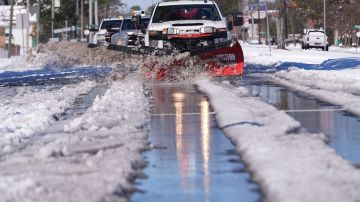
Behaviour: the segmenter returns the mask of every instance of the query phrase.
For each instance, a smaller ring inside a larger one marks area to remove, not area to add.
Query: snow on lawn
[[[301,202],[324,201],[328,202],[349,201],[357,201],[360,197],[360,171],[353,167],[350,163],[343,159],[332,149],[325,144],[324,135],[320,134],[313,134],[301,132],[299,123],[284,113],[277,110],[272,106],[265,103],[258,98],[250,96],[245,88],[235,88],[225,84],[215,84],[205,80],[198,80],[199,89],[208,95],[211,103],[217,113],[216,116],[219,126],[235,144],[238,151],[248,166],[249,171],[253,173],[255,181],[259,183],[265,194],[265,201],[288,202]]]
[[[329,52],[313,49],[308,50],[304,50],[292,48],[286,50],[276,49],[273,48],[271,52],[270,52],[268,47],[264,46],[259,46],[247,45],[242,45],[244,53],[245,61],[247,63],[253,64],[270,65],[275,64],[279,62],[295,62],[309,64],[319,64],[327,60],[331,59],[335,59],[360,57],[360,53],[356,54],[341,52],[333,52],[329,51]]]
[[[2,157],[0,164],[0,201],[28,201],[45,202],[52,201],[56,202],[71,201],[83,202],[94,201],[127,201],[130,192],[134,189],[130,181],[136,176],[136,169],[143,165],[140,151],[146,147],[148,143],[147,139],[149,116],[149,106],[142,84],[136,81],[128,80],[124,81],[114,81],[111,86],[102,97],[97,97],[91,107],[81,116],[74,119],[59,122],[48,130],[44,130],[41,134],[29,140],[29,145],[16,153]]]
[[[14,146],[20,146],[30,137],[36,132],[47,127],[55,122],[53,115],[62,113],[66,108],[70,107],[77,97],[81,94],[90,91],[94,86],[94,82],[86,81],[78,84],[74,84],[51,90],[46,88],[42,89],[30,88],[28,91],[26,87],[22,92],[19,87],[19,92],[15,92],[15,96],[1,96],[0,101],[0,154],[4,152],[6,153],[12,151]]]

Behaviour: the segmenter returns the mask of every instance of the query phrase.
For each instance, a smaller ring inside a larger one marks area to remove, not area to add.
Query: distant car
[[[111,40],[111,36],[109,36],[109,31],[112,30],[115,32],[115,31],[119,31],[121,27],[123,22],[123,18],[107,18],[102,20],[98,29],[93,29],[93,31],[97,31],[96,32],[93,38],[93,43],[96,44],[105,44],[110,42]]]
[[[318,29],[308,29],[304,31],[304,32],[302,44],[302,49],[319,48],[328,51],[328,37],[324,35],[324,30]]]
[[[111,40],[111,44],[125,46],[131,46],[144,45],[144,32],[145,32],[150,20],[150,16],[142,16],[138,15],[140,16],[131,16],[125,17],[122,25],[120,30],[116,33],[112,35]]]

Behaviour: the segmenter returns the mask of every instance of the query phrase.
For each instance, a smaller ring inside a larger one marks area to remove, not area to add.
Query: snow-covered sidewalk
[[[360,172],[348,162],[342,158],[332,149],[325,144],[324,135],[300,132],[300,124],[284,113],[277,110],[272,106],[263,102],[257,97],[250,96],[245,88],[235,88],[225,84],[215,84],[205,80],[197,82],[200,89],[208,95],[211,103],[216,112],[216,116],[219,126],[235,144],[238,152],[242,155],[242,159],[247,163],[249,171],[253,173],[254,179],[260,186],[265,195],[265,201],[288,202],[310,202],[317,201],[336,202],[340,201],[353,202],[360,199]]]

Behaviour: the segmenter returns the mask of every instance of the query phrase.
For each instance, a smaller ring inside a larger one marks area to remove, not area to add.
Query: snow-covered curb
[[[343,159],[324,143],[324,136],[320,134],[312,134],[297,132],[295,131],[300,127],[299,123],[294,120],[284,113],[277,110],[272,106],[265,103],[258,98],[249,96],[245,88],[232,89],[231,87],[216,85],[206,80],[197,81],[200,90],[205,92],[209,96],[211,104],[217,113],[216,117],[219,125],[230,139],[234,142],[238,151],[242,156],[247,165],[249,170],[254,174],[254,180],[259,183],[265,194],[265,201],[278,202],[321,202],[356,201],[360,199],[360,172],[349,163]]]
[[[130,182],[134,177],[138,164],[142,159],[140,151],[147,146],[148,142],[147,138],[149,117],[149,105],[141,82],[135,81],[115,81],[102,98],[96,98],[92,106],[80,117],[70,122],[64,126],[64,130],[43,134],[21,151],[5,158],[0,163],[0,201],[29,201],[46,202],[51,201],[55,202],[72,201],[83,202],[94,201],[127,201],[128,194],[133,188]]]
[[[360,91],[359,85],[360,81],[357,76],[360,69],[353,69],[355,70],[332,71],[328,71],[324,72],[320,71],[314,71],[298,70],[287,72],[283,71],[273,74],[255,74],[254,76],[260,77],[282,86],[285,86],[300,92],[317,97],[319,99],[332,104],[340,106],[345,110],[355,114],[360,115],[360,97],[358,94]],[[347,73],[346,71],[354,72],[352,74]],[[345,73],[345,76],[340,74]]]

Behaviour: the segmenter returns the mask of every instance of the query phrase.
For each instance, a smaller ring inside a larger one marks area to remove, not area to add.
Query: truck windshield
[[[114,28],[118,28],[120,29],[122,21],[123,20],[104,20],[101,25],[100,29],[106,29],[111,28],[109,29]]]
[[[140,27],[138,27],[136,26],[136,22],[132,21],[132,19],[125,19],[122,27],[122,30],[139,30],[143,27],[147,27],[149,23],[150,19],[151,18],[141,18],[141,23]]]
[[[155,11],[153,18],[153,23],[159,23],[168,21],[189,20],[206,20],[219,21],[221,20],[220,15],[215,5],[173,5],[171,6],[158,6]]]

